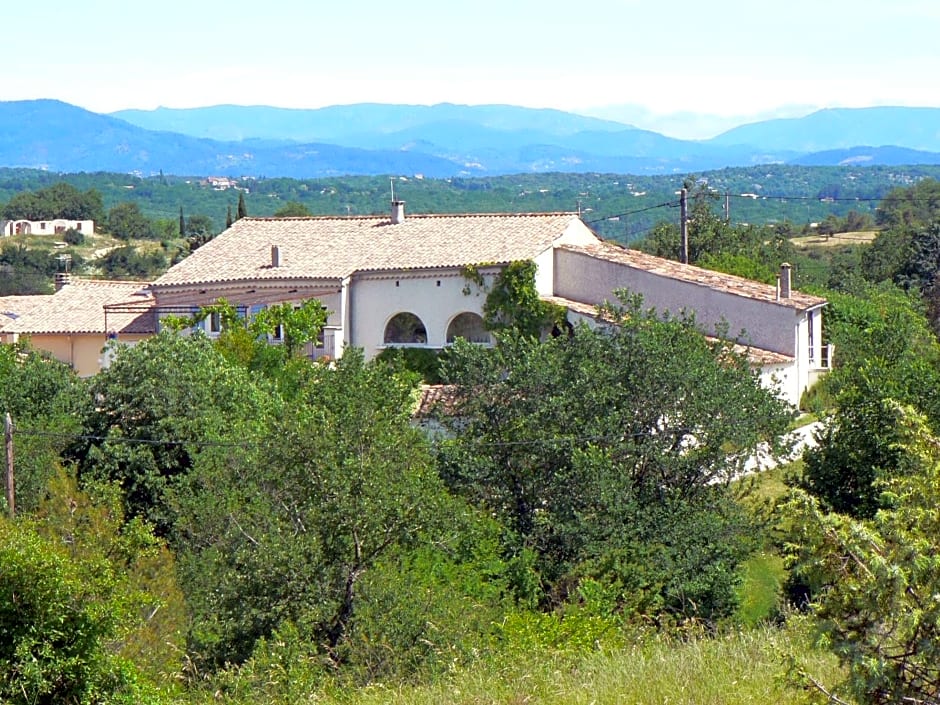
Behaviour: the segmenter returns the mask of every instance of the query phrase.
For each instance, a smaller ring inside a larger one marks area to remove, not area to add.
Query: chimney
[[[54,285],[55,291],[59,291],[65,286],[71,283],[71,277],[70,273],[66,272],[57,272],[54,277]]]
[[[780,298],[785,299],[789,299],[791,295],[791,265],[788,263],[782,263],[781,265],[779,279]]]
[[[279,245],[271,245],[271,267],[276,268],[281,266],[281,251]]]
[[[405,202],[403,201],[393,200],[391,204],[392,208],[391,213],[391,224],[399,224],[403,222],[405,218],[404,209]]]

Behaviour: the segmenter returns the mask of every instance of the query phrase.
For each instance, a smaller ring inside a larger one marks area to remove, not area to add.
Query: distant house
[[[211,176],[206,179],[205,183],[212,187],[215,190],[221,191],[237,187],[238,183],[236,180],[228,177],[217,177]]]
[[[614,299],[616,289],[626,288],[643,296],[646,304],[664,312],[694,311],[699,328],[712,336],[722,324],[762,372],[762,378],[793,405],[827,365],[821,338],[821,312],[827,301],[791,290],[789,266],[781,267],[781,283],[776,287],[639,253],[600,240],[575,213],[418,215],[405,217],[403,202],[394,202],[390,216],[293,218],[244,218],[172,268],[151,285],[157,316],[195,309],[224,298],[249,313],[274,303],[319,299],[330,312],[323,338],[310,352],[311,357],[339,356],[347,346],[362,347],[369,358],[389,347],[445,348],[459,336],[486,345],[490,339],[482,320],[485,294],[467,274],[471,266],[487,287],[511,261],[530,260],[537,264],[536,287],[543,297],[566,305],[570,318],[589,318],[599,304]]]
[[[0,221],[0,231],[4,237],[19,235],[62,235],[69,229],[73,229],[85,235],[94,235],[94,220],[79,220],[57,219],[35,221],[20,219],[22,220],[6,220]]]
[[[74,279],[59,274],[56,293],[47,295],[0,297],[0,342],[9,343],[27,339],[33,348],[47,352],[57,359],[72,366],[80,376],[94,375],[110,361],[103,350],[110,339],[133,343],[154,334],[156,321],[153,310],[153,300],[145,283]]]

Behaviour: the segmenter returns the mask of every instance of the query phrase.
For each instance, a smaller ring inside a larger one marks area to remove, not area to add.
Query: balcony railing
[[[832,343],[820,346],[820,357],[818,361],[818,369],[831,369],[833,363],[834,347]],[[811,347],[810,352],[810,360],[815,362],[814,355],[814,351]]]

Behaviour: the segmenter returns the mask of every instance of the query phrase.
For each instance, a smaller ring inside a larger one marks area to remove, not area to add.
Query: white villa
[[[0,236],[7,237],[18,235],[62,235],[69,229],[73,229],[85,235],[94,235],[94,220],[70,220],[69,219],[55,219],[35,221],[27,220],[8,220],[0,221]]]
[[[574,213],[428,215],[405,215],[403,202],[393,202],[391,216],[284,218],[243,218],[157,279],[150,288],[158,316],[194,309],[224,299],[250,313],[272,303],[319,299],[330,313],[322,341],[310,352],[314,357],[339,356],[347,346],[362,347],[369,358],[391,345],[442,349],[459,336],[485,344],[490,339],[481,322],[485,295],[465,274],[471,265],[489,284],[510,261],[531,260],[537,265],[536,285],[541,296],[567,306],[570,318],[589,318],[596,305],[615,298],[614,291],[623,288],[642,295],[646,305],[666,312],[693,311],[703,332],[712,336],[722,323],[760,369],[763,379],[793,405],[826,367],[829,357],[822,343],[821,312],[827,301],[791,290],[789,265],[784,265],[776,287],[651,256],[604,242]],[[205,321],[212,335],[212,318]]]

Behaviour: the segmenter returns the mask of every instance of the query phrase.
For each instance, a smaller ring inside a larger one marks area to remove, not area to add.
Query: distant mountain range
[[[309,178],[335,175],[418,174],[435,178],[545,172],[647,174],[691,173],[728,167],[773,163],[811,165],[940,164],[940,108],[876,108],[823,110],[801,118],[764,121],[738,127],[704,141],[678,140],[622,123],[553,110],[538,110],[505,105],[468,106],[448,104],[429,106],[362,104],[302,110],[255,106],[218,106],[190,109],[126,110],[103,116],[56,100],[0,102],[0,166],[42,168],[62,172],[101,171],[206,175]]]

